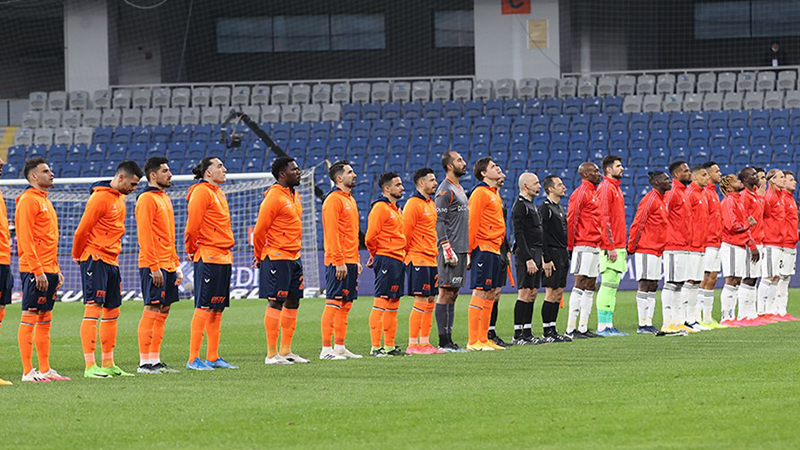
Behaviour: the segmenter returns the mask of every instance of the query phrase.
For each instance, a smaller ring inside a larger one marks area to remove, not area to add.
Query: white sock
[[[722,290],[721,297],[721,321],[730,320],[734,320],[735,318],[736,299],[737,295],[738,287],[726,284],[725,284]]]
[[[655,313],[656,305],[656,291],[646,293],[648,294],[647,315],[647,319],[646,326],[653,326],[653,317]]]
[[[699,285],[695,284],[685,284],[683,288],[684,294],[683,293],[685,308],[685,322],[692,324],[697,322],[697,308],[699,292]]]
[[[699,309],[699,311],[702,315],[701,322],[706,323],[712,322],[713,320],[712,314],[714,301],[714,295],[715,295],[713,290],[702,289],[699,291],[699,295],[702,299],[702,309]]]
[[[662,304],[663,326],[671,326],[675,324],[675,317],[676,313],[675,308],[675,301],[677,286],[673,283],[665,283],[661,294]]]
[[[334,344],[334,351],[337,352],[343,351],[347,349],[346,348],[344,344]]]
[[[739,287],[737,298],[738,302],[738,310],[737,319],[740,320],[753,318],[752,314],[755,309],[754,300],[755,302],[755,287],[742,283]]]
[[[584,291],[581,289],[573,288],[570,295],[568,305],[569,309],[568,320],[566,331],[568,333],[573,332],[576,328],[577,320],[580,314],[581,308],[581,304]]]
[[[580,310],[580,319],[578,329],[581,333],[587,332],[588,328],[589,318],[592,311],[593,304],[594,298],[594,291],[588,290],[584,290],[583,296],[581,301]]]
[[[782,276],[778,283],[778,287],[776,297],[777,309],[779,315],[787,315],[788,299],[788,289],[790,278],[789,276]]]
[[[778,287],[779,281],[773,281],[767,293],[766,302],[766,313],[774,315],[778,313],[777,301],[777,297]]]
[[[647,312],[648,304],[648,297],[647,292],[637,291],[636,296],[637,309],[638,315],[638,319],[639,327],[643,327],[647,325],[648,311]]]
[[[769,292],[774,282],[768,279],[762,278],[759,284],[757,289],[757,293],[756,310],[758,315],[766,314],[767,313],[769,298]]]
[[[675,325],[681,325],[685,323],[686,319],[686,311],[688,306],[686,292],[682,284],[675,292],[674,303],[675,305],[674,322]]]

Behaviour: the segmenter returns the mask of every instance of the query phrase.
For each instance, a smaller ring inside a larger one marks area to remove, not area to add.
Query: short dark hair
[[[280,172],[284,171],[290,163],[295,161],[295,159],[289,156],[278,156],[273,162],[271,166],[271,172],[276,181],[278,180]]]
[[[703,168],[708,169],[716,165],[718,166],[718,164],[714,161],[709,161],[703,164],[702,165]]]
[[[119,164],[116,169],[115,174],[123,173],[127,176],[131,177],[135,177],[140,180],[144,175],[143,171],[138,164],[134,161],[128,160],[129,161],[124,161]]]
[[[601,166],[604,173],[605,173],[606,168],[610,167],[617,161],[622,161],[622,157],[615,155],[607,155],[602,159]]]
[[[399,176],[397,173],[393,172],[388,172],[381,174],[378,180],[378,185],[381,190],[395,178],[398,178]]]
[[[666,172],[662,171],[652,171],[648,172],[648,181],[652,184],[657,176],[658,176],[662,174],[669,176]]]
[[[686,164],[688,164],[686,162],[682,160],[678,160],[670,164],[668,168],[669,172],[669,174],[674,174],[674,173],[681,165]]]
[[[477,181],[483,181],[484,177],[481,173],[487,170],[489,163],[493,161],[492,157],[487,156],[477,160],[474,165],[473,173]]]
[[[428,167],[424,167],[414,172],[413,177],[413,181],[415,185],[416,185],[418,181],[422,178],[426,177],[427,175],[432,174],[434,173],[433,169],[432,169]]]
[[[168,158],[161,156],[155,156],[147,159],[145,163],[144,170],[145,175],[149,181],[150,174],[155,172],[159,169],[162,164],[168,164],[169,162]]]
[[[783,174],[786,176],[790,176],[795,177],[795,175],[794,171],[788,170],[783,170]]]
[[[335,162],[331,166],[329,170],[329,177],[332,182],[336,184],[336,177],[341,175],[344,171],[344,167],[351,164],[348,160],[340,160]]]
[[[692,173],[694,173],[703,170],[707,170],[707,168],[702,165],[695,165],[690,169]]]
[[[26,160],[23,171],[23,174],[26,179],[31,171],[32,171],[42,164],[47,164],[47,161],[43,158],[45,157],[37,156]]]
[[[757,173],[762,173],[766,174],[766,170],[762,167],[753,166],[753,168],[756,172]]]
[[[447,166],[453,162],[454,158],[453,154],[456,152],[453,150],[447,150],[442,153],[441,158],[441,164],[443,168],[446,172]]]
[[[213,159],[220,159],[214,156],[209,156],[203,158],[192,171],[194,175],[194,179],[198,180],[202,180],[204,178],[204,174],[213,163]]]
[[[545,193],[548,193],[548,190],[554,188],[555,184],[555,179],[560,178],[556,175],[550,174],[552,175],[548,175],[543,179],[542,184],[542,188],[544,189]]]

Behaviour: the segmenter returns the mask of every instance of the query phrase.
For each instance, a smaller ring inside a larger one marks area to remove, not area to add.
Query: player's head
[[[692,181],[701,187],[705,187],[709,182],[710,178],[707,170],[701,164],[696,166],[692,167],[691,171],[692,177]]]
[[[225,183],[227,170],[222,160],[216,157],[204,157],[192,171],[196,180],[204,180],[218,185]]]
[[[730,174],[722,177],[719,187],[722,194],[726,196],[732,193],[736,193],[740,192],[745,188],[742,182],[735,174]]]
[[[608,155],[603,158],[601,163],[602,169],[604,176],[616,179],[618,180],[622,178],[624,168],[622,164],[622,158],[616,155]]]
[[[687,163],[684,161],[679,160],[672,163],[668,166],[669,173],[674,179],[686,185],[691,184],[691,172]]]
[[[145,176],[150,184],[154,184],[160,188],[163,189],[170,187],[171,183],[172,173],[168,164],[169,160],[165,157],[159,156],[155,156],[148,159],[145,164],[144,169]]]
[[[457,151],[453,150],[446,150],[441,157],[441,164],[446,173],[451,174],[457,178],[458,178],[466,174],[467,163]]]
[[[785,177],[784,184],[787,191],[791,193],[795,192],[796,186],[796,180],[794,172],[787,170],[783,171]]]
[[[494,162],[492,158],[487,156],[479,159],[474,163],[473,173],[476,180],[485,182],[491,185],[497,185],[497,183],[503,175],[502,171],[498,165]]]
[[[113,179],[110,186],[124,195],[128,195],[136,190],[141,179],[144,175],[143,171],[137,163],[133,161],[123,161],[118,165]]]
[[[500,171],[500,177],[497,181],[497,185],[498,187],[502,187],[503,186],[505,182],[507,177],[506,174],[498,164],[498,168]]]
[[[555,175],[549,175],[544,178],[542,185],[546,195],[552,195],[556,196],[560,200],[566,193],[566,187],[561,178]]]
[[[416,189],[425,196],[430,197],[435,194],[438,184],[433,169],[426,167],[414,171],[413,178],[414,184]]]
[[[602,176],[599,169],[597,165],[591,162],[584,162],[579,166],[578,171],[579,176],[583,179],[597,185],[601,182]]]
[[[755,166],[753,168],[755,169],[757,178],[758,178],[758,185],[756,185],[760,188],[766,188],[766,171],[763,167],[759,167]]]
[[[650,171],[648,175],[649,182],[652,187],[663,195],[667,191],[671,189],[672,185],[671,180],[669,176],[666,172],[660,171]]]
[[[329,177],[334,184],[339,187],[343,186],[351,189],[356,186],[356,180],[357,176],[348,160],[338,160],[329,168]]]
[[[384,195],[391,200],[396,201],[402,198],[404,193],[404,188],[402,180],[398,174],[394,172],[388,172],[381,175],[378,180],[378,185]]]
[[[722,174],[718,164],[713,161],[708,161],[702,165],[707,171],[710,179],[710,183],[719,184],[722,177]]]
[[[271,171],[276,181],[283,186],[288,187],[294,187],[300,185],[301,171],[294,158],[287,156],[280,156],[274,160],[271,166]]]
[[[747,189],[753,189],[759,186],[759,181],[757,173],[755,167],[749,166],[740,170],[738,174],[738,178]]]
[[[520,194],[527,197],[534,197],[538,196],[541,189],[541,185],[537,175],[533,173],[525,172],[519,176],[519,180],[518,181]]]
[[[54,185],[54,175],[48,164],[43,157],[33,157],[33,158],[26,160],[23,171],[23,174],[26,179],[32,186],[42,189],[48,189]]]
[[[785,183],[786,177],[783,171],[777,168],[773,168],[768,172],[766,176],[766,180],[769,185],[772,189],[781,190],[785,189]]]

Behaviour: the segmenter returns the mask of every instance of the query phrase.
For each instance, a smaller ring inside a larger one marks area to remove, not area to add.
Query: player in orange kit
[[[6,305],[11,304],[11,298],[13,287],[13,278],[10,265],[11,257],[11,244],[7,212],[4,199],[0,191],[0,325],[2,325]],[[11,385],[11,382],[0,378],[0,385]],[[2,175],[2,169],[5,163],[0,157],[0,175]]]

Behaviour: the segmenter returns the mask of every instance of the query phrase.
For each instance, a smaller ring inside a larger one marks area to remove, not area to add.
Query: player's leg
[[[190,329],[190,350],[189,359],[186,365],[186,370],[213,370],[213,368],[207,365],[200,357],[200,352],[204,337],[207,323],[212,313],[210,309],[210,298],[211,294],[210,289],[210,272],[207,271],[207,265],[201,260],[194,263],[194,286],[195,306]]]
[[[152,367],[153,363],[151,360],[151,349],[153,338],[155,322],[160,312],[160,304],[164,286],[156,287],[153,283],[153,276],[149,268],[139,268],[140,280],[144,306],[137,330],[138,343],[140,359],[140,363],[137,369],[137,373],[146,374],[159,374],[162,373]],[[166,271],[160,270],[163,278]],[[163,283],[167,283],[164,278]]]
[[[237,369],[239,367],[229,363],[224,359],[220,355],[219,349],[221,337],[221,322],[225,308],[230,307],[230,282],[232,271],[232,264],[206,264],[206,269],[210,276],[209,288],[210,300],[210,314],[206,323],[207,347],[207,354],[205,363],[212,368]]]
[[[102,301],[96,302],[98,291],[103,291],[102,287],[104,281],[101,273],[96,270],[96,263],[91,257],[87,260],[80,262],[80,269],[83,293],[84,315],[81,323],[80,334],[85,364],[84,376],[88,378],[104,378],[109,376],[102,372],[96,362],[95,352],[97,345],[97,337],[98,325],[102,312]],[[100,292],[101,298],[105,297],[105,292]]]
[[[375,295],[373,301],[373,306],[369,318],[371,346],[370,356],[382,357],[386,356],[386,349],[381,344],[385,328],[384,325],[384,319],[387,315],[387,310],[389,306],[389,293],[390,277],[384,256],[375,256],[373,268],[375,279],[374,283]]]
[[[152,338],[149,351],[152,368],[163,373],[175,373],[179,372],[161,361],[160,356],[160,351],[164,336],[164,332],[166,323],[172,304],[179,301],[179,294],[178,271],[172,272],[165,272],[164,292],[159,303],[153,307],[156,314],[152,329]]]
[[[508,263],[501,260],[496,274],[497,276],[495,286],[495,297],[493,301],[492,307],[489,313],[488,340],[493,342],[496,345],[505,348],[511,345],[507,343],[496,333],[496,327],[499,311],[499,305],[502,289],[506,284],[508,280],[509,267]]]
[[[571,256],[570,271],[574,276],[574,284],[569,296],[568,309],[568,316],[566,330],[566,335],[571,337],[580,338],[583,336],[578,336],[576,332],[581,311],[581,305],[584,294],[584,279],[587,277],[581,273],[581,269],[584,265],[583,261],[585,252],[580,247],[574,249]]]
[[[453,342],[452,336],[453,326],[455,318],[455,304],[458,297],[458,292],[465,282],[467,254],[457,254],[458,260],[455,266],[445,265],[442,253],[437,256],[439,280],[439,296],[435,308],[435,312],[439,337],[439,348],[449,352],[461,352],[466,351]]]
[[[18,340],[19,348],[23,369],[22,381],[37,382],[48,382],[49,380],[33,367],[34,337],[34,329],[38,316],[38,310],[36,306],[37,291],[28,293],[34,300],[27,305],[25,305],[26,293],[23,291],[23,302],[20,326],[18,332]],[[22,279],[25,280],[24,275],[33,275],[22,273]]]
[[[408,343],[406,350],[406,354],[424,354],[421,348],[420,341],[422,330],[422,320],[427,310],[427,297],[423,295],[422,289],[422,285],[425,280],[424,277],[427,272],[425,267],[414,266],[413,262],[405,266],[407,285],[407,290],[406,294],[414,298],[409,318],[408,326],[409,330]]]
[[[334,323],[336,314],[342,306],[342,291],[344,287],[344,280],[337,280],[335,274],[335,267],[329,264],[326,268],[325,280],[326,278],[326,301],[321,320],[321,326],[322,348],[320,354],[320,359],[335,360],[341,360],[345,359],[334,354],[333,349],[333,343]]]
[[[514,311],[514,334],[512,343],[516,345],[527,345],[529,340],[533,337],[531,327],[532,317],[537,291],[528,287],[523,287],[524,278],[518,271],[517,278],[519,282],[518,296]]]
[[[47,273],[48,287],[45,292],[40,292],[39,302],[39,306],[35,324],[33,338],[39,365],[39,371],[40,375],[52,381],[57,380],[69,380],[70,378],[61,376],[55,369],[51,368],[50,363],[51,333],[52,312],[55,302],[56,287],[59,281],[58,273]]]
[[[797,253],[795,248],[784,248],[783,264],[780,272],[781,276],[778,284],[776,296],[776,306],[779,321],[794,321],[799,320],[788,313],[788,288],[791,277],[795,274]]]
[[[348,328],[349,315],[353,301],[358,297],[358,278],[359,276],[357,264],[347,264],[347,274],[342,292],[342,305],[336,312],[334,319],[334,344],[333,353],[339,356],[350,359],[361,359],[362,355],[353,353],[345,347],[345,341]]]
[[[620,331],[613,325],[613,316],[615,309],[617,292],[622,275],[627,271],[627,255],[625,249],[616,249],[616,259],[612,262],[608,256],[608,252],[604,251],[600,252],[600,261],[601,283],[597,296],[598,334],[606,336],[627,336],[627,334]]]
[[[385,297],[387,301],[383,319],[384,350],[388,356],[401,356],[406,354],[400,347],[396,345],[396,338],[398,322],[397,318],[404,277],[404,267],[402,261],[393,258],[385,257],[380,257],[381,275],[383,278],[380,284],[381,288],[377,293]],[[378,266],[378,261],[376,256],[376,269]],[[376,284],[378,284],[377,279],[376,275]]]
[[[121,301],[121,280],[119,267],[110,265],[98,260],[95,268],[96,272],[102,272],[104,295],[100,296],[97,290],[96,302],[99,303],[102,297],[102,313],[100,321],[100,334],[102,358],[102,371],[111,376],[134,376],[124,371],[116,364],[114,356],[118,333],[118,320],[120,315]]]
[[[297,324],[297,317],[301,299],[303,295],[303,266],[300,260],[290,262],[291,274],[289,278],[291,281],[288,292],[288,296],[284,303],[281,313],[281,344],[279,350],[279,355],[294,363],[308,363],[309,360],[298,355],[292,351],[292,343]]]
[[[496,272],[499,266],[499,256],[491,253],[475,249],[471,256],[472,263],[471,280],[472,297],[469,305],[468,316],[468,340],[467,351],[494,350],[496,346],[489,345],[487,336],[490,318],[495,296],[494,285],[496,278]]]
[[[288,365],[293,363],[279,353],[278,343],[282,330],[282,325],[284,314],[284,310],[288,309],[286,305],[290,294],[290,289],[297,280],[293,275],[295,261],[288,261],[282,260],[272,261],[267,257],[260,263],[259,280],[259,297],[267,300],[267,307],[265,308],[264,325],[267,343],[267,355],[265,359],[265,364]],[[286,313],[287,325],[289,329],[285,330],[289,336],[293,336],[295,325],[290,324],[292,316],[296,321],[296,309],[299,305],[299,299],[296,285],[295,288],[292,297],[296,297],[292,303],[294,311]],[[290,354],[290,342],[289,349],[285,354]]]

